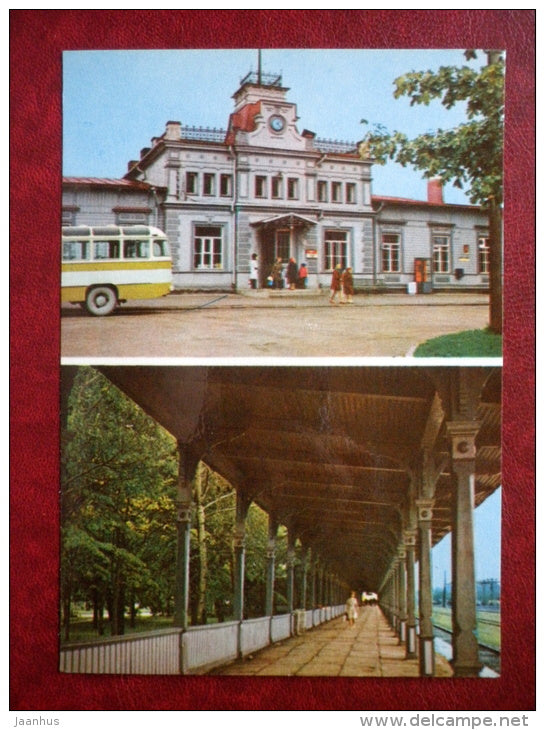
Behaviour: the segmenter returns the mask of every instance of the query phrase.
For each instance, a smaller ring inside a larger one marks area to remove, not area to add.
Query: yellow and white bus
[[[82,304],[91,315],[101,316],[111,314],[118,304],[130,299],[156,298],[168,294],[172,287],[172,271],[170,251],[166,235],[157,228],[143,225],[123,226],[88,226],[80,225],[62,228],[62,254],[61,301]]]

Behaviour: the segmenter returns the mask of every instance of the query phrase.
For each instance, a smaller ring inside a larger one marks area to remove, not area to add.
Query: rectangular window
[[[397,234],[382,234],[382,271],[387,273],[400,272],[400,236]]]
[[[195,269],[223,269],[223,264],[222,246],[223,234],[222,227],[218,226],[196,226],[194,237],[194,259],[193,264]]]
[[[211,196],[215,194],[215,175],[211,173],[204,173],[203,178],[203,195],[207,196]]]
[[[144,212],[140,212],[118,211],[116,214],[116,225],[130,225],[141,224],[146,225],[148,222],[148,214]]]
[[[255,197],[262,198],[266,197],[267,183],[267,177],[258,175],[255,178]]]
[[[197,194],[198,184],[198,174],[195,172],[186,172],[186,194]]]
[[[333,182],[331,185],[331,198],[332,202],[341,202],[342,187],[340,182]]]
[[[220,179],[220,196],[224,197],[228,197],[232,196],[232,176],[228,174],[221,174]]]
[[[433,236],[433,269],[435,273],[448,273],[450,270],[450,241],[449,236],[437,234]]]
[[[318,180],[317,185],[317,196],[319,202],[328,202],[328,196],[327,192],[328,190],[328,186],[327,181],[322,180]]]
[[[356,204],[356,183],[346,183],[345,191],[347,196],[345,197],[346,203],[352,204]]]
[[[83,241],[65,241],[63,244],[63,261],[83,260],[87,260],[89,256],[88,242]]]
[[[288,199],[293,200],[298,199],[298,179],[294,178],[288,178]]]
[[[489,237],[487,236],[479,236],[478,241],[478,247],[479,261],[478,259],[479,273],[482,274],[490,274],[490,262],[489,258],[490,254]]]
[[[271,179],[271,194],[272,198],[277,199],[282,197],[282,176],[276,176]]]
[[[348,265],[348,233],[344,231],[330,230],[324,230],[324,250],[325,260],[324,262],[325,270],[330,271],[334,269],[337,264],[340,264],[343,269]]]
[[[71,225],[75,225],[76,219],[76,210],[62,209],[62,225],[65,226]]]

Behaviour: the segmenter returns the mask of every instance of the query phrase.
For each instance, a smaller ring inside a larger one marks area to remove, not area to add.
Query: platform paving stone
[[[306,632],[300,636],[290,638],[222,668],[215,669],[212,673],[216,675],[275,676],[412,677],[419,677],[418,659],[405,659],[405,647],[391,628],[378,606],[367,606],[362,609],[355,625],[351,626],[340,617]],[[443,656],[436,654],[436,677],[449,677],[453,674],[449,663]]]

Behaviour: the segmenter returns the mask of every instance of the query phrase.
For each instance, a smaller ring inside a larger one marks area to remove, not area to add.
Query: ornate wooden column
[[[326,575],[325,588],[325,594],[326,596],[325,605],[330,606],[331,604],[331,597],[332,579],[332,575],[329,570]]]
[[[278,523],[274,515],[269,514],[268,531],[267,556],[266,571],[266,585],[265,608],[265,615],[270,616],[274,615],[274,595],[275,573],[275,563],[276,541],[278,527]]]
[[[430,677],[434,675],[435,669],[435,661],[433,629],[432,622],[432,582],[431,559],[432,535],[431,528],[433,500],[429,499],[418,499],[416,503],[418,514],[419,548],[419,616],[420,622],[419,645],[419,653],[420,675]]]
[[[312,609],[315,609],[317,606],[316,583],[318,566],[317,568],[317,560],[313,552],[311,555],[311,570],[310,593],[310,604]]]
[[[417,636],[416,629],[416,624],[415,601],[416,596],[415,585],[415,562],[416,558],[415,554],[416,544],[416,529],[405,530],[404,537],[406,556],[407,586],[407,626],[406,649],[406,658],[413,659],[417,657],[416,640]]]
[[[479,660],[478,643],[476,636],[476,601],[473,520],[474,500],[474,480],[476,449],[475,440],[480,425],[474,421],[452,421],[446,424],[451,449],[453,503],[452,558],[452,589],[453,665],[455,676],[478,676],[482,666]]]
[[[190,549],[191,513],[192,497],[192,483],[198,462],[198,458],[192,454],[186,444],[178,443],[179,457],[178,480],[177,488],[176,505],[177,550],[176,559],[175,592],[174,625],[184,629],[188,628]]]
[[[302,555],[301,585],[300,594],[300,607],[305,610],[307,605],[307,585],[308,569],[310,557],[310,549],[305,549]]]
[[[317,574],[317,600],[318,606],[324,606],[323,576],[324,578],[324,568],[322,564],[319,564]]]
[[[405,644],[407,639],[407,592],[406,569],[406,554],[404,545],[398,548],[397,572],[398,574],[398,624],[398,632],[400,643]]]
[[[286,588],[286,595],[289,615],[292,615],[294,608],[294,576],[295,554],[295,537],[291,528],[288,527],[287,540],[287,565]]]
[[[395,632],[399,634],[399,591],[398,568],[398,560],[396,556],[393,560],[392,573],[392,585],[393,607],[393,627]]]

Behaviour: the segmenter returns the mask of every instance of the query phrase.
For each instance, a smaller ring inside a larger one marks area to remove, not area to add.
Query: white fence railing
[[[59,670],[66,673],[112,674],[200,674],[248,655],[270,644],[287,639],[294,634],[296,628],[310,629],[343,613],[345,606],[334,606],[300,612],[261,618],[191,627],[186,630],[175,628],[102,640],[92,643],[68,644],[60,648]]]
[[[291,618],[290,614],[284,614],[282,615],[273,616],[271,620],[271,642],[274,643],[289,638],[291,634]]]
[[[203,673],[215,667],[235,660],[238,656],[239,634],[239,622],[228,622],[192,627],[182,634],[182,661],[181,670],[183,674]]]
[[[259,618],[243,621],[240,626],[240,652],[243,657],[267,646],[270,642],[270,617]]]
[[[60,651],[60,671],[72,673],[129,674],[180,674],[180,643],[181,629],[168,629],[139,635],[118,637],[96,643],[62,647]]]

